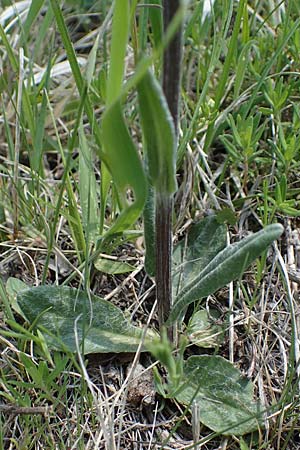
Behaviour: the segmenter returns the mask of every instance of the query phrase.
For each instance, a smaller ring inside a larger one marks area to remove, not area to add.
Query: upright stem
[[[179,105],[180,86],[181,76],[182,52],[182,26],[180,26],[164,53],[163,64],[163,77],[162,84],[165,97],[166,97],[169,108],[174,121],[176,136],[178,136]],[[163,8],[164,30],[167,29],[173,17],[176,13],[180,5],[180,0],[163,0]]]
[[[172,292],[171,266],[172,244],[172,220],[173,200],[171,196],[158,193],[156,193],[156,215],[155,219],[156,235],[156,288],[158,307],[159,323],[161,328],[167,319],[171,308]]]
[[[156,193],[156,217],[155,221],[156,225],[156,290],[159,314],[160,328],[168,318],[172,302],[172,285],[171,272],[172,250],[172,223],[173,201],[173,195],[161,193]],[[176,136],[178,135],[179,97],[181,76],[180,76],[182,45],[182,29],[180,28],[176,33],[164,53],[162,84],[164,93],[172,116],[174,121]],[[164,30],[167,29],[180,4],[180,0],[163,0],[163,6]],[[173,337],[173,330],[169,328],[168,333],[171,340]]]

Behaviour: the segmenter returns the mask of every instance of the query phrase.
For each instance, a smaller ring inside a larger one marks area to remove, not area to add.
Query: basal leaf
[[[207,296],[216,291],[230,282],[239,278],[247,267],[264,251],[268,248],[270,244],[282,234],[284,228],[279,224],[273,224],[260,231],[249,236],[241,241],[234,244],[230,245],[223,250],[191,281],[180,291],[176,297],[167,323],[172,323],[176,321],[183,309],[193,302]]]
[[[205,309],[201,309],[194,312],[194,313],[189,321],[186,331],[188,337],[190,342],[200,347],[205,348],[212,348],[220,346],[224,339],[224,335],[226,327],[225,323],[220,322],[220,318],[221,314],[216,310],[210,308],[209,312]]]
[[[212,356],[204,355],[202,356],[192,356],[185,363],[183,371],[183,387],[175,396],[178,401],[186,405],[190,405],[195,401],[199,409],[199,416],[202,423],[214,431],[226,435],[242,435],[255,430],[260,426],[260,409],[259,404],[253,402],[253,387],[250,381],[242,377],[239,371],[230,362],[219,356]]]
[[[121,274],[129,272],[135,271],[135,267],[128,263],[124,261],[114,260],[107,258],[105,258],[101,257],[96,260],[94,264],[95,268],[100,271],[104,273],[111,274]]]
[[[21,291],[17,294],[17,300],[22,312],[30,323],[37,321],[36,325],[45,335],[49,348],[60,350],[76,351],[75,333],[74,331],[76,326],[80,346],[84,338],[84,354],[94,353],[121,352],[136,352],[143,335],[143,330],[130,324],[120,309],[109,302],[93,295],[89,298],[85,292],[67,287],[49,286],[41,286]],[[145,341],[145,345],[153,336],[154,332],[148,331]]]
[[[215,215],[205,217],[199,222],[194,224],[188,231],[187,240],[183,240],[178,243],[174,249],[173,256],[173,288],[175,295],[187,284],[193,280],[208,264],[218,253],[226,247],[226,237],[227,229],[225,225],[220,223]]]
[[[152,72],[148,70],[145,75],[137,85],[142,127],[146,145],[150,182],[161,194],[165,193],[170,194],[174,193],[177,187],[176,176],[176,144],[174,124],[161,87]]]
[[[28,287],[24,282],[19,279],[13,277],[9,277],[6,283],[6,290],[11,306],[20,316],[24,317],[22,310],[21,310],[17,301],[17,294],[23,290],[29,289],[28,288]]]

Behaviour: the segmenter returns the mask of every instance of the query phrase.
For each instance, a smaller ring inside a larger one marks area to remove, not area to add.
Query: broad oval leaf
[[[194,401],[199,409],[199,417],[201,422],[214,431],[226,435],[243,435],[259,428],[261,415],[259,404],[253,401],[253,387],[250,381],[242,377],[240,372],[227,360],[219,356],[212,356],[205,355],[201,356],[192,356],[186,361],[183,371],[183,387],[175,396],[178,402],[190,406]]]
[[[148,70],[137,86],[142,127],[146,145],[150,180],[151,184],[161,193],[173,194],[177,189],[176,174],[176,140],[173,120],[166,101],[161,87],[151,70]]]
[[[175,299],[167,324],[170,324],[177,320],[180,315],[181,311],[191,303],[211,294],[232,281],[238,279],[251,263],[264,251],[268,248],[270,244],[282,234],[284,228],[279,224],[273,224],[260,231],[249,236],[241,241],[228,246],[222,251],[189,283],[180,291]]]
[[[130,324],[120,309],[109,302],[93,295],[89,298],[86,293],[69,287],[47,286],[40,286],[19,292],[17,296],[18,303],[24,315],[30,323],[36,322],[36,326],[44,333],[49,347],[58,350],[73,352],[77,351],[75,337],[75,326],[78,334],[79,344],[83,346],[84,354],[94,353],[121,352],[135,352],[140,344],[144,331]],[[148,330],[145,340],[145,346],[154,336],[154,332]]]
[[[210,262],[216,255],[226,247],[227,237],[227,227],[223,224],[219,222],[216,215],[212,215],[204,218],[199,222],[192,225],[187,234],[187,238],[179,242],[174,249],[173,253],[172,282],[175,296],[183,287],[194,279]]]

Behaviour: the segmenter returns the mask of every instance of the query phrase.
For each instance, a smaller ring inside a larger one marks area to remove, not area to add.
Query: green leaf
[[[279,224],[273,224],[260,231],[249,236],[241,241],[234,244],[230,245],[223,250],[190,282],[180,291],[175,299],[167,324],[170,324],[177,320],[182,310],[193,302],[211,294],[232,281],[240,278],[243,272],[262,252],[266,250],[275,239],[279,238],[283,231],[283,227]]]
[[[102,125],[104,136],[104,149],[108,157],[111,156],[110,161],[105,161],[105,165],[101,165],[101,204],[100,231],[102,234],[104,222],[105,211],[110,183],[112,177],[122,198],[126,194],[122,191],[132,186],[134,179],[134,173],[128,172],[128,178],[123,185],[118,176],[118,166],[123,163],[122,158],[125,157],[128,163],[132,157],[136,162],[136,151],[125,124],[122,114],[120,99],[124,74],[126,52],[129,35],[130,11],[128,0],[115,0],[112,27],[112,35],[110,53],[110,66],[106,86],[106,105],[107,109],[103,119],[107,118],[107,121],[103,120]],[[130,210],[123,204],[124,209],[122,218],[118,222],[122,227],[119,231],[118,226],[113,227],[109,235],[127,228],[127,225],[122,226],[122,219],[130,217]],[[124,149],[122,140],[118,140],[118,136],[114,139],[112,127],[120,131],[119,136],[120,138],[124,137],[125,141]],[[139,212],[137,207],[136,215],[133,213],[132,222],[128,223],[128,228],[137,219]],[[138,201],[139,192],[134,192]],[[137,169],[140,173],[141,168]]]
[[[49,348],[62,351],[76,352],[75,327],[78,333],[79,345],[83,345],[84,354],[94,353],[121,352],[136,352],[144,331],[130,324],[120,309],[109,302],[93,295],[89,297],[85,292],[67,287],[47,286],[40,286],[19,292],[17,298],[18,304],[28,321],[32,323],[38,318],[36,326],[45,334]],[[145,340],[145,345],[154,336],[154,332],[148,331]]]
[[[91,102],[88,95],[86,95],[86,84],[81,72],[75,51],[69,35],[67,27],[58,0],[50,0],[50,3],[63,44],[66,51],[67,58],[71,67],[74,79],[82,101],[84,105],[84,108],[88,118],[88,120],[93,131],[93,135],[97,144],[97,149],[99,154],[103,160],[106,159],[102,151],[101,138],[100,136],[101,132],[100,127],[95,117]],[[1,36],[1,25],[0,27],[0,38]]]
[[[296,205],[293,201],[289,202],[289,201],[285,202],[282,202],[282,203],[278,205],[279,210],[285,214],[286,215],[292,217],[299,217],[300,215],[300,211],[292,206],[291,207],[291,203]]]
[[[101,257],[96,260],[94,264],[96,269],[100,271],[101,272],[109,274],[122,274],[124,273],[131,272],[136,269],[135,268],[135,267],[128,263],[123,261],[114,260],[106,258]]]
[[[228,81],[229,72],[232,65],[237,48],[238,38],[241,22],[243,17],[243,13],[245,4],[245,0],[239,1],[237,11],[235,17],[234,24],[231,36],[228,45],[228,49],[224,63],[222,68],[222,72],[218,83],[216,89],[214,96],[215,106],[215,111],[218,111],[220,105],[225,92]],[[207,150],[212,142],[216,131],[215,120],[212,120],[208,127],[205,140],[204,149]]]
[[[97,189],[95,173],[93,166],[93,157],[91,149],[89,147],[84,131],[82,122],[78,131],[79,133],[79,187],[80,201],[82,212],[82,220],[85,231],[85,236],[89,235],[89,241],[95,241],[99,221],[98,220],[98,210]]]
[[[216,213],[216,218],[219,223],[227,223],[232,226],[236,225],[237,221],[237,218],[234,212],[231,208],[224,208]]]
[[[186,405],[190,405],[195,401],[199,407],[200,421],[206,426],[216,432],[226,435],[242,435],[250,432],[256,430],[259,426],[260,411],[259,404],[253,402],[253,387],[250,381],[242,377],[239,371],[230,362],[219,356],[193,356],[188,359],[184,366],[183,377],[183,387],[175,396],[176,400]]]
[[[141,9],[139,14],[138,25],[138,43],[137,47],[139,51],[143,52],[145,51],[147,47],[148,35],[148,16],[149,16],[148,12],[147,3],[144,3],[143,7]]]
[[[146,144],[150,183],[161,193],[171,194],[175,192],[177,188],[176,175],[176,143],[174,125],[173,121],[160,85],[156,79],[152,71],[148,70],[137,86],[143,132]]]
[[[205,309],[201,309],[193,314],[189,322],[187,327],[186,332],[191,343],[200,347],[205,348],[213,348],[218,347],[222,344],[224,336],[226,325],[219,322],[221,314],[216,310],[210,309],[209,312]]]
[[[32,29],[33,24],[37,17],[40,11],[40,10],[44,3],[44,0],[34,0],[36,1],[32,1],[24,24],[23,27],[22,45],[26,45],[27,40],[30,32]]]
[[[119,216],[106,235],[122,232],[129,229],[138,218],[142,212],[146,200],[147,192],[147,186],[146,179],[143,167],[134,144],[130,136],[124,120],[121,107],[121,103],[118,101],[107,109],[103,116],[102,123],[102,135],[106,159],[106,163],[115,183],[123,208]],[[134,198],[129,202],[127,198],[128,189],[132,189]]]
[[[20,316],[24,318],[24,315],[18,304],[17,299],[17,294],[23,290],[29,289],[28,288],[28,286],[22,281],[16,278],[12,277],[11,277],[7,280],[6,285],[6,290],[12,309],[17,312]]]
[[[186,285],[192,281],[208,264],[218,253],[226,247],[226,235],[227,229],[225,225],[219,222],[217,216],[213,215],[206,217],[199,222],[195,224],[190,228],[187,236],[187,240],[180,241],[175,248],[173,254],[173,287],[175,295]]]
[[[244,439],[241,438],[239,443],[240,445],[240,450],[251,450],[247,444],[244,440]]]
[[[251,40],[246,43],[239,55],[239,56],[236,68],[236,74],[234,86],[234,99],[237,99],[240,93],[241,87],[244,80],[245,75],[248,64],[250,59],[249,56],[250,51],[253,46],[255,41]]]
[[[162,11],[161,0],[152,0],[147,3],[151,3],[151,7],[149,9],[149,18],[150,20],[152,33],[155,46],[157,48],[161,45],[163,33],[163,28]]]
[[[96,60],[97,52],[99,47],[100,33],[99,33],[96,38],[92,48],[89,54],[86,69],[86,79],[88,87],[90,87],[94,75],[96,64]]]

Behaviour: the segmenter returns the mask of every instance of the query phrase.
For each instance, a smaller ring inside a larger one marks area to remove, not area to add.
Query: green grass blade
[[[49,0],[54,14],[58,29],[60,33],[62,40],[64,46],[67,54],[68,60],[70,64],[75,81],[75,82],[80,94],[84,93],[83,92],[84,86],[84,82],[77,60],[73,45],[72,45],[64,19],[59,5],[58,0]]]
[[[2,310],[9,320],[14,320],[14,317],[10,302],[10,300],[1,277],[0,278],[0,298],[1,302],[3,305]]]
[[[235,100],[237,99],[240,93],[241,88],[244,81],[245,76],[249,61],[249,54],[251,50],[251,46],[252,47],[256,41],[252,40],[246,43],[241,52],[239,58],[236,68],[236,74],[234,86],[234,92],[233,96]]]
[[[88,61],[86,71],[86,78],[88,87],[90,87],[91,83],[94,73],[95,69],[97,52],[99,44],[99,41],[100,35],[98,35],[93,46],[88,58]]]
[[[228,49],[228,51],[222,70],[222,74],[218,83],[214,99],[215,103],[215,110],[218,111],[221,101],[225,91],[226,84],[228,81],[229,71],[232,64],[238,41],[238,37],[243,16],[244,10],[245,0],[241,0],[238,5],[237,13],[235,19],[234,26]],[[208,126],[204,147],[204,149],[207,150],[211,144],[215,133],[215,120]]]
[[[42,51],[43,47],[43,43],[49,34],[49,29],[52,23],[53,19],[53,12],[52,8],[48,8],[46,13],[42,20],[36,39],[32,59],[34,61],[36,61],[39,51]]]
[[[181,165],[186,149],[188,142],[192,139],[193,133],[199,119],[201,108],[205,101],[207,95],[209,91],[211,81],[214,76],[214,72],[219,63],[220,54],[223,48],[222,45],[230,27],[233,11],[232,4],[232,0],[229,3],[229,8],[224,7],[225,11],[222,18],[221,29],[220,33],[215,32],[214,34],[211,57],[207,70],[207,73],[205,81],[198,100],[195,106],[193,115],[188,128],[180,142],[177,154],[177,164],[178,168]],[[201,20],[196,15],[196,20]]]
[[[106,201],[110,187],[111,181],[111,175],[104,163],[101,167],[101,191],[100,193],[101,197],[100,212],[100,216],[99,233],[102,234],[103,233],[105,217],[106,205]]]
[[[30,101],[28,92],[25,86],[22,92],[22,106],[27,123],[31,133],[33,136],[35,133],[35,125]],[[19,63],[16,57],[4,30],[0,23],[0,38],[2,41],[7,52],[8,58],[14,72],[17,74],[19,73]]]
[[[1,24],[0,25],[0,37],[2,41],[7,52],[7,55],[13,70],[13,71],[17,73],[19,69],[19,65],[16,57],[15,56],[14,52],[8,40],[5,32]]]
[[[284,52],[284,48],[299,27],[300,25],[300,17],[294,23],[290,30],[287,33],[282,40],[280,44],[276,50],[272,55],[272,56],[268,61],[257,83],[254,88],[250,98],[247,101],[247,106],[243,112],[243,118],[247,117],[254,103],[258,93],[265,82],[268,75],[272,67],[275,63],[282,52]]]
[[[69,36],[67,28],[60,8],[59,4],[57,0],[50,0],[50,2],[55,18],[57,25],[64,47],[66,51],[68,60],[70,64],[77,88],[81,96],[83,95],[85,87],[85,82],[81,73],[79,65],[77,61],[75,51]],[[84,108],[88,118],[90,124],[93,130],[94,137],[98,147],[98,151],[101,158],[105,160],[105,156],[101,149],[101,137],[100,128],[97,121],[95,119],[93,109],[88,95],[85,95],[84,102]]]
[[[85,238],[80,216],[78,209],[77,200],[73,191],[72,183],[70,177],[69,173],[69,169],[70,157],[66,158],[60,139],[58,131],[56,125],[54,114],[49,100],[47,96],[48,105],[56,135],[57,142],[66,174],[64,174],[65,187],[67,192],[68,200],[68,211],[66,214],[70,229],[76,249],[78,258],[81,262],[82,256],[85,255],[86,249],[86,245]],[[84,97],[87,93],[85,91],[81,100],[84,104]],[[74,141],[72,138],[72,142],[74,145]]]
[[[51,222],[49,235],[47,241],[47,253],[45,262],[44,267],[42,279],[42,284],[44,284],[46,280],[48,268],[53,247],[54,243],[54,239],[59,218],[61,214],[61,210],[63,198],[64,193],[66,184],[69,183],[69,172],[70,164],[72,157],[72,153],[74,148],[76,144],[77,133],[82,119],[82,115],[84,107],[85,95],[81,97],[80,103],[78,108],[76,121],[71,135],[69,139],[68,146],[68,154],[64,164],[64,171],[62,179],[58,197],[56,202],[54,211],[54,215]],[[61,151],[61,149],[58,144],[58,150]],[[51,120],[54,120],[53,115]]]
[[[37,125],[35,129],[35,134],[33,138],[33,146],[34,150],[31,157],[31,168],[38,174],[42,177],[42,171],[41,164],[43,152],[43,147],[45,131],[45,125],[47,114],[47,97],[46,90],[47,92],[50,77],[51,65],[51,58],[49,58],[45,79],[45,84],[42,96],[41,106],[38,113],[36,121]]]
[[[95,241],[96,234],[98,226],[97,190],[96,183],[95,172],[93,168],[92,154],[88,146],[88,143],[84,131],[82,123],[78,131],[79,131],[79,141],[80,145],[79,156],[79,185],[80,201],[82,212],[82,220],[85,231],[85,235],[89,237],[89,241]]]
[[[33,24],[38,15],[40,10],[44,3],[44,0],[35,0],[33,1],[32,1],[27,15],[26,20],[23,27],[23,34],[22,39],[24,43],[26,43],[28,39]]]

